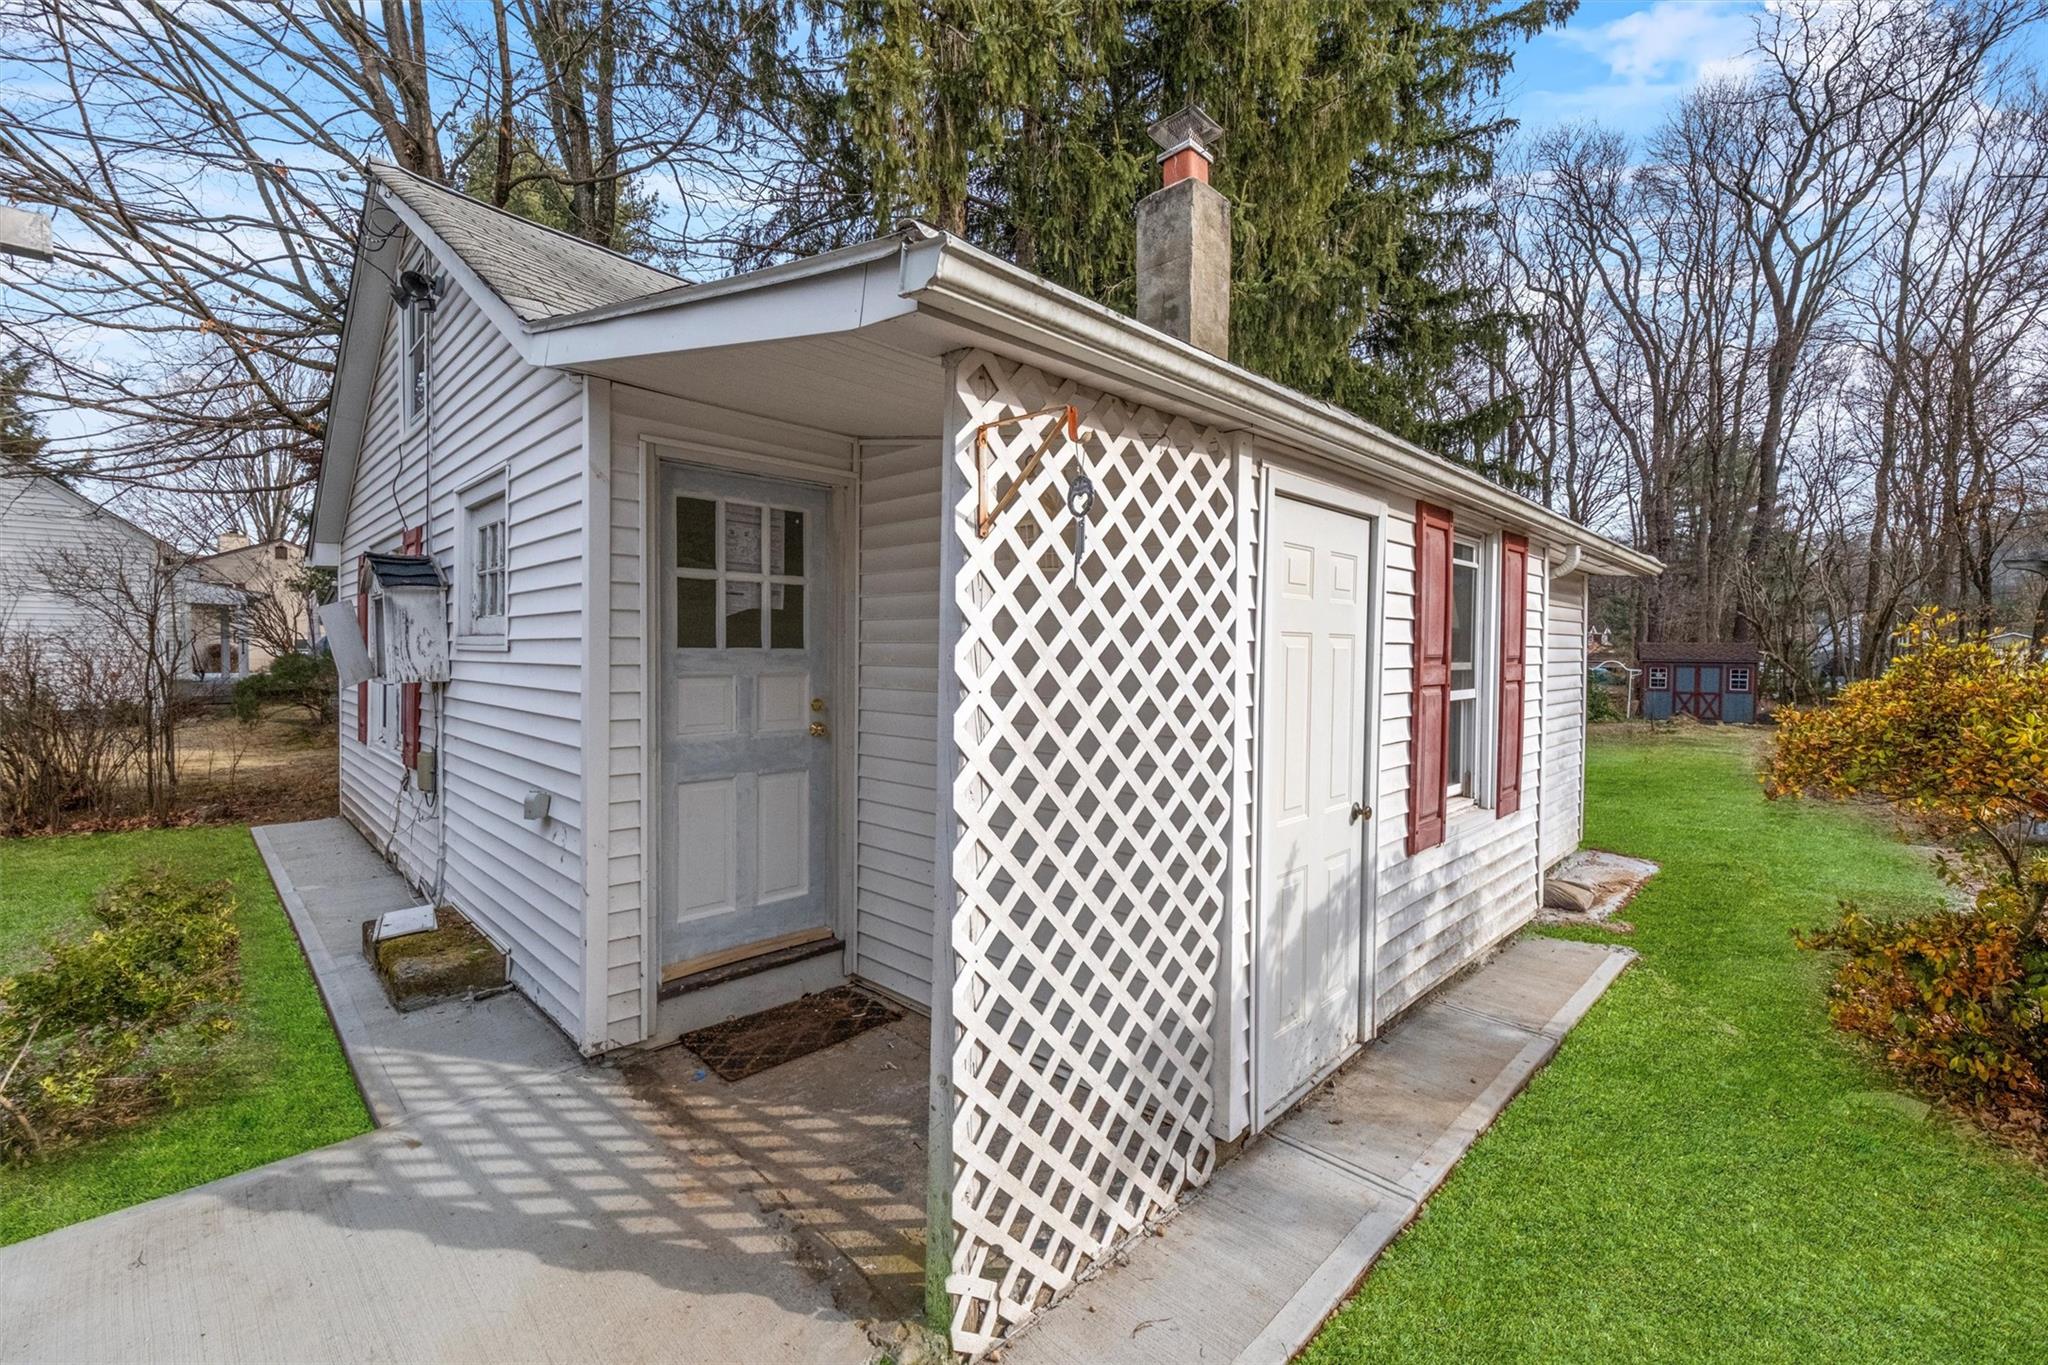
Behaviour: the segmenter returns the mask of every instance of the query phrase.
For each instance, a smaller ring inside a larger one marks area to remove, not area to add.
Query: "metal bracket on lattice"
[[[997,517],[1019,497],[1024,487],[1038,471],[1047,456],[1063,440],[1079,444],[1078,413],[1074,404],[1064,404],[982,423],[975,428],[975,454],[977,481],[977,530],[979,538],[986,539],[994,529]],[[992,431],[1055,415],[1061,418],[1021,462],[1008,487],[992,498],[994,483],[990,475],[991,451],[988,435]]]

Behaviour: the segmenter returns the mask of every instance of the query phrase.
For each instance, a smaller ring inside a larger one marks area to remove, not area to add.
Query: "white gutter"
[[[1583,546],[1573,543],[1568,549],[1562,562],[1550,568],[1550,577],[1554,579],[1567,577],[1579,570],[1584,556]]]
[[[1593,571],[1648,577],[1663,572],[1660,561],[1600,536],[1465,469],[1383,431],[1345,411],[1309,398],[1165,335],[947,236],[936,236],[904,246],[902,291],[923,309],[954,317],[979,329],[1017,335],[1020,321],[1035,334],[1027,339],[1095,369],[1140,382],[1198,408],[1218,412],[1252,430],[1270,433],[1361,469],[1417,495],[1442,499],[1448,491],[1457,503],[1569,545]]]

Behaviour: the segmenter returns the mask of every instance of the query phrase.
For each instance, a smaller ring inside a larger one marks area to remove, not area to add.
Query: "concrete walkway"
[[[415,898],[341,820],[266,828],[259,837],[383,1129],[351,1140],[0,1250],[0,1361],[719,1361],[866,1362],[877,1354],[859,1323],[834,1306],[826,1275],[783,1218],[756,1198],[756,1175],[610,1068],[583,1065],[560,1035],[515,995],[397,1015],[359,960],[359,920]]]
[[[1005,1365],[1099,1365],[1103,1362],[1237,1362],[1280,1365],[1306,1344],[1474,1141],[1557,1049],[1563,1037],[1634,957],[1625,950],[1545,939],[1521,939],[1474,973],[1419,1006],[1240,1158],[1223,1166],[1208,1186],[1158,1231],[1016,1338],[1003,1355]]]

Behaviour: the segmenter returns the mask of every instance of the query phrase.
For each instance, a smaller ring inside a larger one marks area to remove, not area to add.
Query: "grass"
[[[97,888],[138,862],[160,861],[208,878],[228,877],[236,885],[245,994],[238,1011],[239,1030],[224,1047],[224,1072],[206,1096],[92,1144],[21,1167],[0,1167],[0,1246],[367,1131],[369,1119],[298,944],[246,828],[216,827],[0,841],[0,975],[35,962],[39,944],[50,931],[81,920]]]
[[[1754,775],[1755,736],[1731,732],[1595,734],[1589,760],[1588,843],[1657,860],[1664,868],[1624,914],[1637,930],[1622,940],[1642,955],[1468,1157],[1302,1357],[1310,1363],[1465,1360],[2040,1360],[2048,1357],[2048,1181],[2035,1169],[1939,1116],[1923,1118],[1864,1053],[1825,1021],[1826,961],[1794,948],[1791,931],[1828,922],[1840,897],[1891,910],[1929,904],[1940,892],[1924,861],[1856,809],[1762,800]]]

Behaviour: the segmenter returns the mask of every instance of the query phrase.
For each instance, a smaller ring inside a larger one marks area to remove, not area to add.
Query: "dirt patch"
[[[853,987],[843,986],[803,997],[782,1006],[684,1034],[679,1041],[724,1080],[736,1082],[847,1041],[872,1028],[901,1019],[901,1011]]]
[[[1539,922],[1557,924],[1592,924],[1618,932],[1633,932],[1633,926],[1614,917],[1660,869],[1656,862],[1596,849],[1583,849],[1562,860],[1544,879],[1544,905],[1538,916]]]
[[[255,722],[245,725],[226,711],[204,713],[180,728],[179,806],[189,823],[274,823],[321,818],[335,814],[338,808],[338,749],[336,732],[327,727],[309,728],[297,707],[266,707]]]

